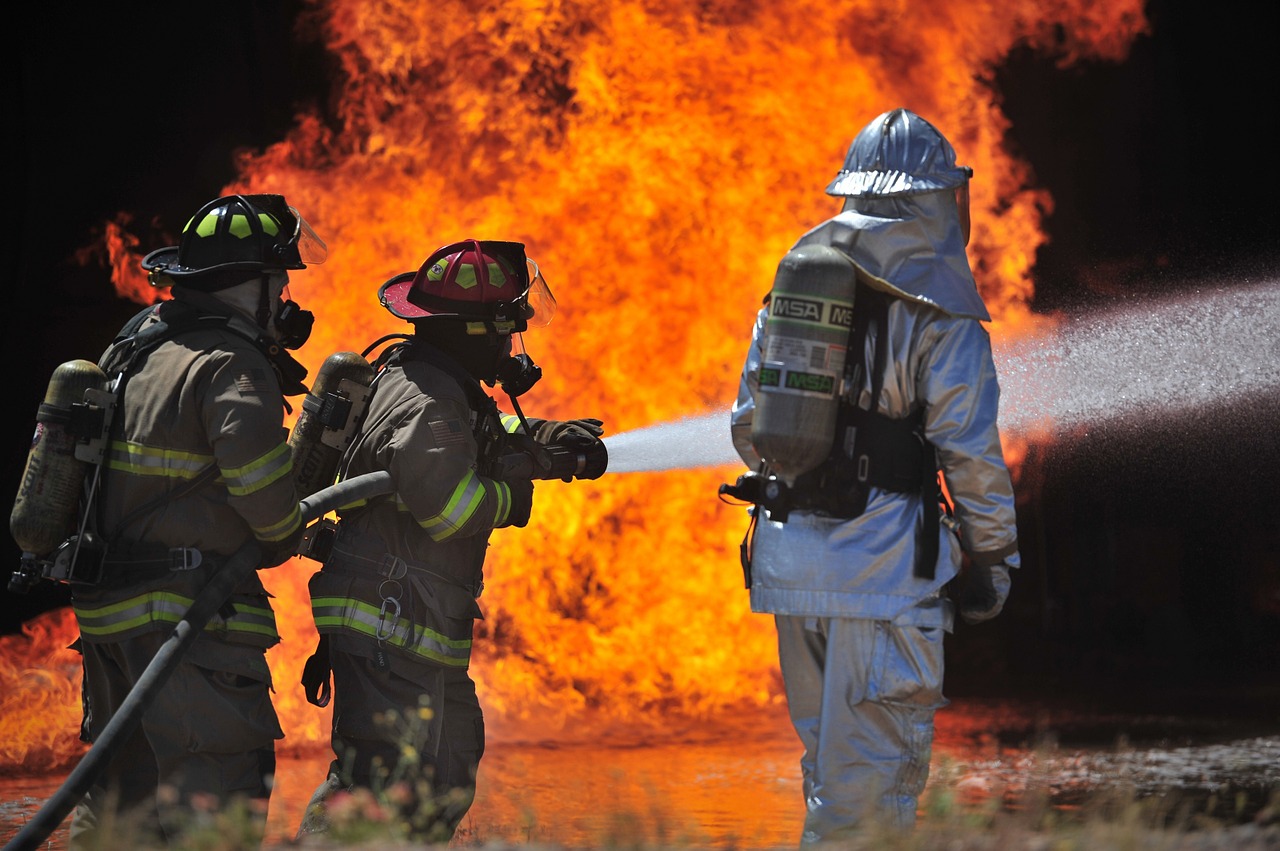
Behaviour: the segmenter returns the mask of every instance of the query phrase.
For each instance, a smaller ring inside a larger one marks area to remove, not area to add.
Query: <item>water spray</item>
[[[609,454],[609,473],[660,471],[678,469],[689,469],[742,463],[732,444],[729,428],[729,409],[725,408],[715,412],[646,427],[604,438]]]
[[[1012,435],[1028,434],[1047,424],[1059,432],[1140,413],[1146,417],[1172,415],[1206,405],[1223,405],[1254,394],[1272,392],[1280,387],[1280,282],[1272,281],[1248,287],[1220,287],[1116,310],[1069,318],[1049,334],[1012,339],[997,345],[994,352],[1002,390],[1000,418],[1001,429]]]
[[[1220,405],[1255,394],[1280,390],[1280,280],[1250,286],[1210,288],[1179,297],[1065,319],[1052,331],[995,343],[994,356],[1001,387],[1000,428],[1005,435],[1016,438],[1065,431],[1134,414],[1171,417],[1205,405]],[[742,464],[730,437],[730,409],[727,405],[716,411],[641,428],[607,438],[610,473],[663,471]]]

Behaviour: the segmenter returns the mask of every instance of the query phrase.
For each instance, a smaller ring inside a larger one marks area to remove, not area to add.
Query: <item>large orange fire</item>
[[[293,276],[293,295],[318,315],[316,332],[300,356],[314,374],[329,352],[360,349],[382,334],[409,330],[377,305],[376,289],[390,275],[415,268],[434,247],[466,236],[522,241],[543,269],[560,303],[555,323],[525,337],[546,378],[521,402],[528,413],[555,418],[598,416],[614,433],[724,408],[732,399],[753,316],[782,255],[799,234],[839,210],[823,192],[857,129],[883,110],[905,105],[938,125],[974,171],[971,258],[999,337],[1031,327],[1032,266],[1052,200],[1003,142],[1009,126],[990,83],[993,69],[1017,45],[1031,45],[1071,63],[1081,58],[1120,60],[1146,25],[1141,1],[1035,0],[971,4],[885,0],[699,1],[617,0],[397,3],[386,0],[316,0],[308,21],[338,61],[335,129],[304,113],[289,136],[265,151],[242,154],[234,190],[283,192],[330,244],[329,262]],[[739,471],[715,469],[608,475],[596,482],[539,482],[531,527],[494,534],[475,674],[493,734],[509,738],[567,737],[592,728],[714,718],[728,708],[780,703],[771,621],[749,613],[736,556],[746,517],[716,499],[716,487]],[[3,709],[0,766],[50,770],[78,753],[78,670],[63,648],[76,634],[68,612],[49,614],[0,648]],[[268,575],[285,641],[270,653],[288,746],[302,750],[327,744],[328,714],[305,703],[297,681],[315,640],[305,587],[315,565],[299,558]],[[119,291],[150,297],[137,273],[137,249],[124,229],[114,228],[112,263]]]

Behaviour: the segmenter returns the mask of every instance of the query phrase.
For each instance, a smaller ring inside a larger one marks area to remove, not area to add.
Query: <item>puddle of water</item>
[[[476,799],[454,844],[534,843],[574,848],[651,845],[750,848],[794,848],[803,818],[798,743],[783,713],[750,718],[751,724],[689,738],[608,745],[491,741],[482,764]],[[1146,796],[1173,795],[1218,818],[1242,820],[1258,810],[1280,786],[1280,719],[1269,717],[1270,731],[1258,736],[1258,722],[1241,723],[1222,718],[1057,712],[1010,701],[957,701],[939,714],[930,788],[953,787],[960,801],[975,805],[999,796],[1006,809],[1017,810],[1028,796],[1040,796],[1068,812],[1092,796],[1115,791]],[[269,815],[267,844],[278,848],[290,844],[303,808],[328,767],[328,754],[282,755]],[[62,782],[61,776],[0,779],[0,832],[7,840]],[[66,848],[66,825],[50,836],[50,849]]]

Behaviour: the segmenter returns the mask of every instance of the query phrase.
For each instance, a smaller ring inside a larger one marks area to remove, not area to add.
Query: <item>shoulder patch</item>
[[[437,446],[446,446],[463,444],[465,431],[463,424],[458,419],[450,419],[430,423],[430,429]]]
[[[274,388],[267,369],[263,368],[250,368],[241,372],[236,379],[236,386],[240,393],[245,394],[271,392]]]

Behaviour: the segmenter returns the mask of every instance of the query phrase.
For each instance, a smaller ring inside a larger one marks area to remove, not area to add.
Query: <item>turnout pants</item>
[[[476,775],[485,744],[483,716],[473,683],[466,669],[414,663],[387,653],[381,666],[372,652],[373,642],[333,634],[329,643],[334,705],[332,743],[335,756],[326,781],[316,790],[303,817],[298,836],[327,830],[329,823],[324,802],[337,792],[362,789],[400,801],[400,814],[411,836],[428,842],[448,842],[474,800]]]
[[[202,638],[196,641],[144,712],[141,722],[75,810],[69,834],[72,848],[124,847],[133,835],[141,846],[161,840],[176,845],[184,833],[207,825],[227,807],[243,804],[247,815],[232,822],[247,827],[250,842],[259,842],[265,829],[270,786],[275,772],[274,740],[284,737],[270,698],[270,676],[263,649]],[[158,630],[110,644],[82,643],[84,670],[82,739],[95,742],[169,635]]]
[[[781,667],[792,723],[805,749],[801,761],[806,812],[801,846],[848,837],[861,825],[877,822],[901,829],[915,824],[917,802],[928,778],[935,710],[947,703],[943,695],[943,628],[904,626],[885,621],[778,615],[776,619]]]

